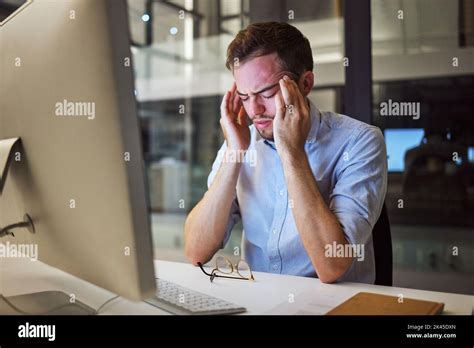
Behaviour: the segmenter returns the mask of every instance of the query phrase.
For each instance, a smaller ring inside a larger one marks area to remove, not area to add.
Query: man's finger
[[[231,100],[232,104],[232,112],[237,116],[240,109],[241,104],[241,100],[237,93],[236,94],[236,90],[235,90],[232,96],[234,98]]]
[[[301,114],[303,116],[305,115],[309,117],[310,115],[310,110],[307,102],[300,89],[299,90],[299,86],[294,82],[294,86],[297,92],[299,108],[300,111],[306,110],[306,112]]]
[[[228,118],[229,116],[229,112],[228,105],[230,97],[230,93],[231,92],[227,91],[224,96],[221,105],[221,117],[225,117]]]
[[[278,92],[275,96],[275,110],[276,108],[275,120],[280,119],[284,119],[285,114],[286,110],[284,103],[284,99],[282,96],[281,92]]]
[[[295,104],[289,111],[290,114],[296,111],[297,109],[299,117],[304,117],[310,113],[308,112],[302,112],[309,109],[308,108],[308,107],[304,97],[303,96],[295,80],[287,80],[288,84],[288,89],[291,96],[294,101]]]
[[[303,96],[296,81],[292,80],[291,79],[291,84],[293,87],[294,93],[296,96],[298,107],[304,107],[305,103],[304,97]]]
[[[247,126],[247,115],[244,107],[242,106],[240,106],[240,110],[237,117],[239,125]]]
[[[287,83],[284,79],[280,79],[279,83],[280,85],[281,94],[283,98],[283,101],[284,105],[292,105],[293,101],[292,96],[288,88]]]
[[[294,80],[292,80],[288,78],[287,80],[286,78],[287,88],[290,94],[290,98],[293,102],[292,107],[288,112],[293,113],[297,108],[298,110],[301,106],[301,100],[300,98],[301,94]]]

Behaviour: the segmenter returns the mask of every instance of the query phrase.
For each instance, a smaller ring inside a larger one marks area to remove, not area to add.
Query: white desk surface
[[[319,279],[255,272],[255,282],[236,280],[216,279],[212,284],[200,269],[189,264],[156,260],[155,269],[159,277],[181,285],[243,306],[247,308],[247,314],[293,314],[296,306],[305,307],[307,303],[323,303],[329,309],[360,291],[364,291],[404,297],[445,303],[444,314],[472,315],[474,306],[474,296],[401,288],[352,283],[322,284]],[[45,290],[60,290],[69,294],[74,293],[76,298],[96,309],[115,294],[38,261],[34,261],[24,258],[1,258],[0,263],[0,292],[5,296],[9,296]],[[169,314],[144,302],[132,302],[122,298],[118,298],[104,307],[99,314]]]

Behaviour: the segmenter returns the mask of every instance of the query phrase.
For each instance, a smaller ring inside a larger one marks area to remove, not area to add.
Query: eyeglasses
[[[234,265],[230,260],[222,256],[217,256],[216,261],[215,267],[210,273],[206,272],[203,267],[202,263],[198,262],[199,266],[204,273],[210,277],[211,283],[216,277],[223,278],[235,279],[246,280],[255,280],[249,265],[246,261],[240,260]],[[231,276],[234,272],[239,276]]]

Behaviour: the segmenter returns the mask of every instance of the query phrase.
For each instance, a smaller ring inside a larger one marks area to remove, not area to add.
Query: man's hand
[[[331,283],[337,281],[347,270],[353,262],[353,257],[329,258],[325,256],[326,246],[334,242],[339,245],[344,245],[348,244],[339,220],[329,208],[321,194],[306,154],[304,146],[311,127],[311,121],[309,107],[295,82],[286,77],[280,81],[281,93],[275,97],[276,111],[274,123],[274,134],[275,144],[282,162],[289,198],[293,200],[294,205],[292,211],[298,232],[301,238],[302,243],[321,281],[325,283]]]
[[[236,84],[234,83],[230,91],[226,92],[226,93],[221,104],[221,115],[220,122],[227,144],[227,148],[233,150],[247,150],[250,144],[250,131],[246,119],[246,113],[239,96],[236,92]]]
[[[221,248],[229,221],[229,217],[236,209],[233,204],[238,179],[242,164],[238,161],[227,161],[223,160],[207,192],[187,217],[185,225],[185,255],[195,266],[199,262],[204,264],[210,260],[217,251]],[[246,151],[250,144],[250,131],[247,125],[245,112],[240,99],[236,92],[236,85],[234,84],[231,90],[226,93],[221,104],[221,117],[220,121],[227,144],[227,149],[231,151]]]
[[[273,131],[276,147],[280,156],[294,156],[304,154],[304,146],[311,127],[310,111],[305,99],[299,90],[297,84],[286,76],[279,81],[281,91],[275,97],[276,113],[273,126]]]

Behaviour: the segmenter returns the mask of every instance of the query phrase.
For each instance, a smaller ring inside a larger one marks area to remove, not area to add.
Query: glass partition
[[[183,260],[183,226],[187,214],[201,198],[207,189],[207,178],[218,149],[224,140],[219,123],[221,98],[233,82],[232,74],[225,69],[225,54],[227,47],[237,32],[251,22],[266,20],[286,21],[296,26],[309,38],[313,49],[316,76],[315,89],[310,98],[316,101],[321,108],[342,111],[342,93],[344,81],[343,59],[343,25],[341,1],[324,0],[309,2],[297,0],[285,1],[237,0],[221,0],[217,1],[199,0],[164,1],[128,0],[132,40],[132,49],[136,80],[136,91],[148,177],[150,207],[156,255],[159,259]],[[223,253],[231,257],[239,254],[242,228],[240,224],[234,228],[232,237]],[[268,12],[279,5],[280,9],[277,14]]]
[[[372,2],[373,114],[373,123],[384,131],[388,155],[389,180],[386,202],[390,218],[394,248],[394,285],[457,292],[472,293],[472,286],[468,285],[473,274],[474,246],[473,228],[474,224],[474,165],[469,159],[469,149],[474,146],[474,104],[472,96],[474,91],[473,1],[414,0],[410,1],[378,0]]]

